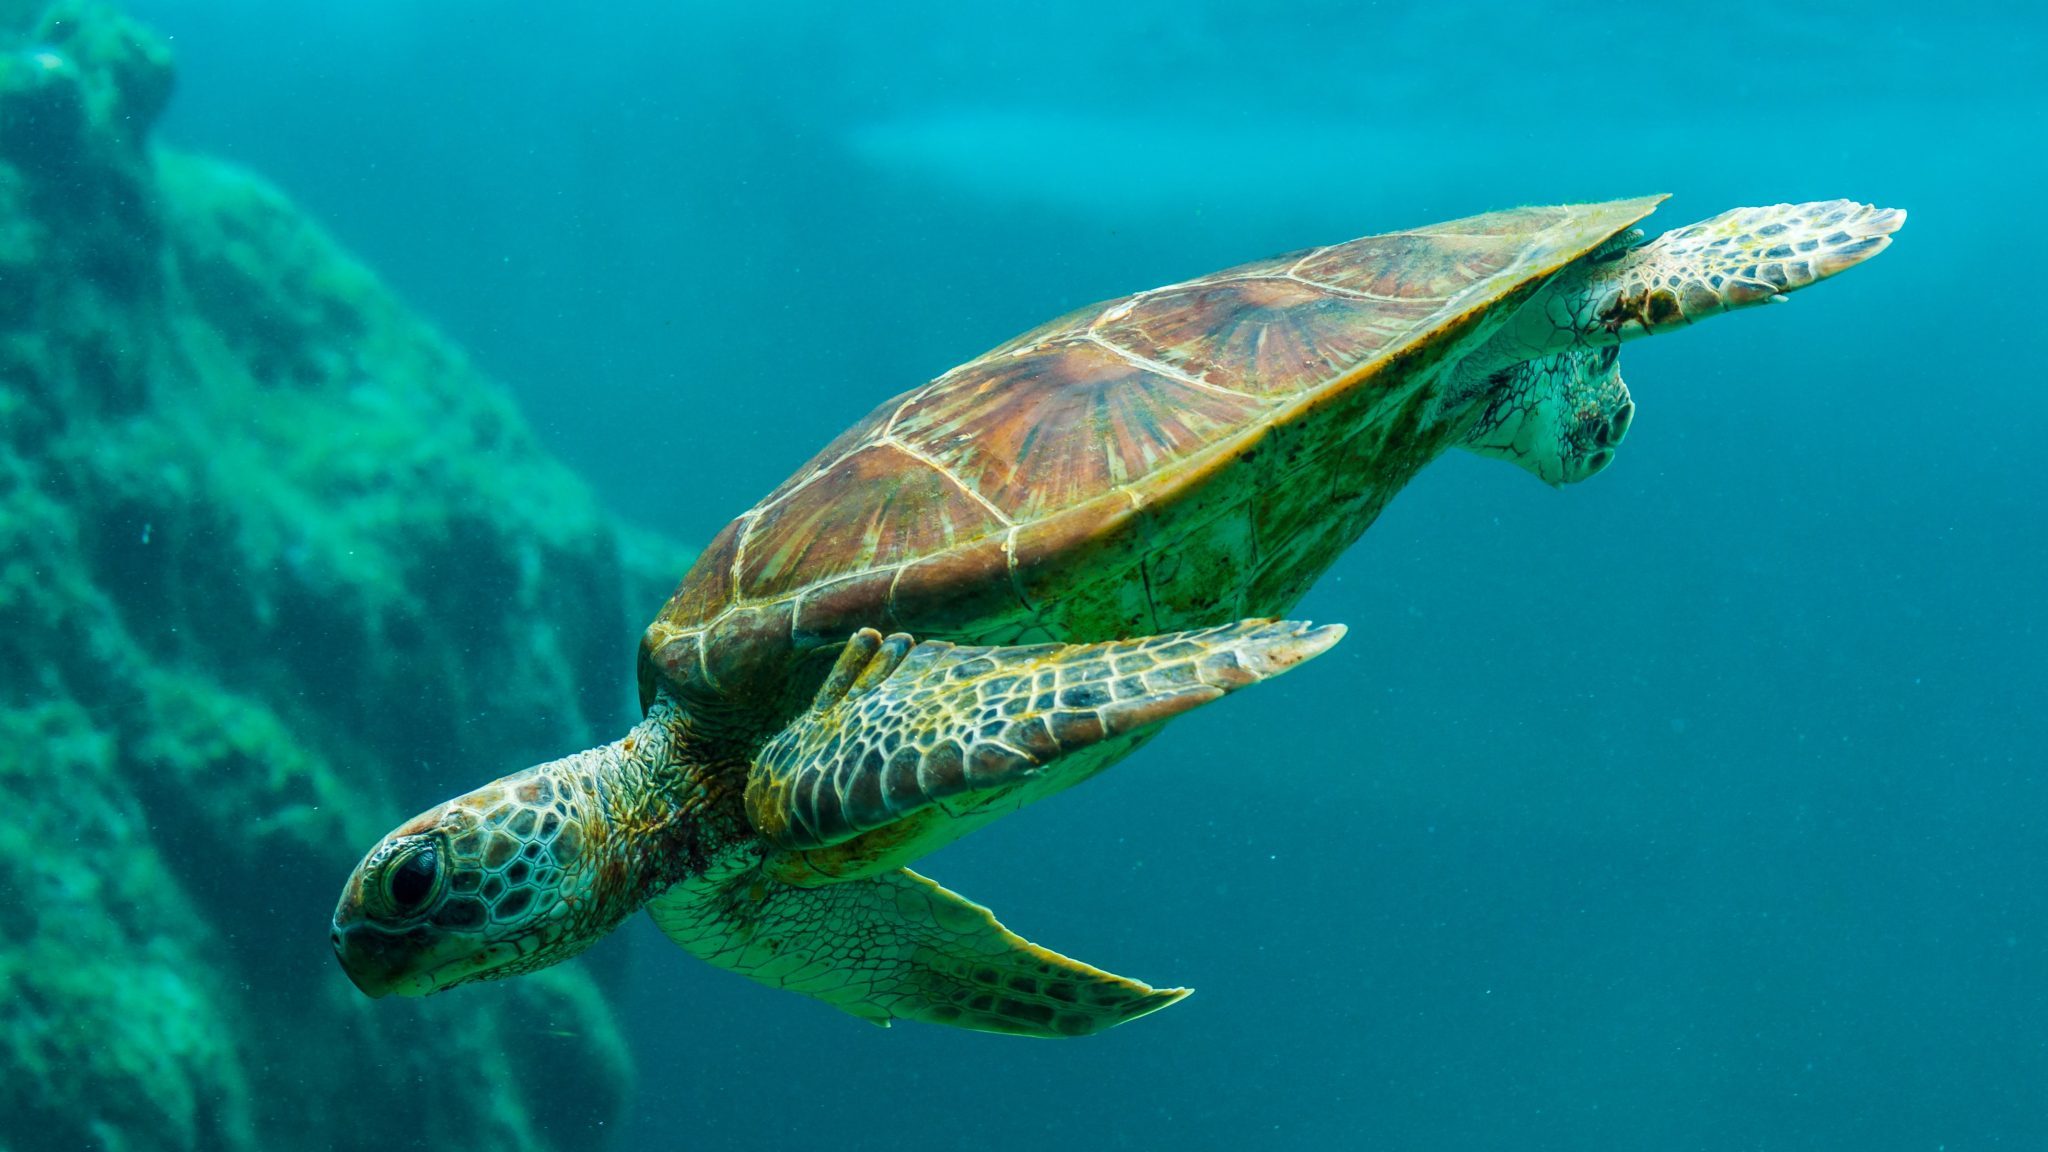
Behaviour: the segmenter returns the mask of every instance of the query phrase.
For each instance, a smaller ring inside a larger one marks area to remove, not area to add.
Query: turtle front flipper
[[[1905,223],[1906,212],[1843,200],[1738,208],[1669,233],[1605,262],[1597,254],[1586,267],[1586,284],[1578,299],[1573,326],[1580,332],[1606,333],[1623,340],[1685,326],[1706,317],[1754,305],[1781,302],[1789,294],[1870,259],[1889,247],[1891,234]]]
[[[874,874],[908,863],[991,819],[1086,779],[1124,755],[1162,722],[1234,690],[1281,673],[1325,651],[1343,635],[1342,627],[1255,620],[1213,628],[1086,645],[967,647],[863,630],[853,636],[811,706],[758,752],[744,793],[747,817],[767,842],[788,852],[776,875],[801,885]]]
[[[1513,365],[1490,382],[1485,400],[1460,445],[1475,453],[1513,462],[1553,486],[1579,482],[1606,468],[1632,422],[1635,407],[1617,368],[1618,344],[1599,348],[1576,346],[1563,352]]]
[[[687,950],[711,963],[770,986],[803,993],[885,1027],[894,1019],[920,1020],[982,1031],[1048,1037],[1085,1035],[1146,1014],[1187,996],[1188,989],[1155,989],[1039,947],[1005,929],[988,910],[905,868],[823,888],[790,886],[750,869],[729,879],[681,884],[649,903],[649,913],[663,932]]]
[[[1842,200],[1738,208],[1642,242],[1639,232],[1627,232],[1563,270],[1511,319],[1475,359],[1486,371],[1585,345],[1602,346],[1687,326],[1708,317],[1752,306],[1784,302],[1790,294],[1867,261],[1885,250],[1906,219],[1905,211]]]

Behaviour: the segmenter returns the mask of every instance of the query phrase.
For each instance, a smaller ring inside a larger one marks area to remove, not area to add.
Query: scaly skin
[[[1548,356],[1521,362],[1494,376],[1461,446],[1476,453],[1510,461],[1553,486],[1579,482],[1605,469],[1633,420],[1634,404],[1617,368],[1618,346],[1578,345]]]
[[[742,841],[736,791],[718,786],[727,775],[706,771],[703,756],[682,750],[694,739],[685,713],[664,697],[624,739],[516,773],[430,809],[402,825],[372,849],[349,878],[334,918],[333,943],[346,971],[368,995],[422,995],[475,980],[513,975],[545,967],[580,952],[677,879],[705,872],[713,858]],[[424,898],[405,903],[394,897],[399,871],[423,852],[432,852],[433,867]]]
[[[1343,627],[1251,621],[1215,628],[1087,646],[961,647],[863,631],[850,641],[808,713],[797,718],[758,752],[745,795],[748,821],[766,841],[790,854],[774,863],[774,875],[793,883],[814,884],[890,871],[920,858],[995,818],[1085,780],[1128,750],[1130,739],[1182,713],[1297,666],[1329,649],[1344,633]]]

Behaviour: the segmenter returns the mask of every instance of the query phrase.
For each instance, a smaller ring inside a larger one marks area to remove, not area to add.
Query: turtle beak
[[[418,924],[399,932],[373,923],[343,923],[338,918],[331,937],[336,956],[351,982],[368,997],[376,999],[391,995],[421,998],[473,979],[489,979],[489,967],[520,955],[517,947],[503,944],[478,947],[472,942],[441,936],[430,924]]]
[[[335,912],[329,938],[338,961],[353,984],[368,997],[379,998],[393,993],[418,995],[433,990],[429,980],[423,988],[419,973],[421,956],[432,947],[434,930],[423,921],[402,929],[387,928],[366,916],[361,900],[361,874],[352,877]]]
[[[337,924],[332,933],[331,940],[338,960],[352,983],[366,995],[374,999],[383,997],[393,990],[395,973],[388,948],[382,946],[379,940],[382,934],[364,930],[360,925],[346,930]]]

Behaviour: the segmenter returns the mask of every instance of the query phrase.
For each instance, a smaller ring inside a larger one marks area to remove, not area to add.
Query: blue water
[[[562,1147],[948,1149],[1505,1148],[1950,1150],[2048,1147],[2048,530],[2042,354],[2044,14],[2021,6],[1217,3],[786,5],[178,2],[133,5],[176,39],[183,75],[165,138],[242,160],[276,180],[512,388],[546,440],[627,517],[700,542],[879,400],[1066,308],[1278,251],[1515,204],[1676,192],[1655,222],[1672,227],[1735,205],[1845,196],[1908,208],[1913,218],[1890,253],[1784,306],[1631,346],[1622,359],[1640,414],[1613,468],[1561,494],[1504,465],[1458,454],[1426,471],[1301,609],[1353,629],[1337,652],[1284,681],[1190,717],[1102,780],[995,825],[920,866],[1039,942],[1135,977],[1199,989],[1185,1004],[1088,1042],[1029,1042],[908,1025],[885,1031],[697,964],[636,920],[624,1003],[642,1071],[629,1133],[548,1131]]]

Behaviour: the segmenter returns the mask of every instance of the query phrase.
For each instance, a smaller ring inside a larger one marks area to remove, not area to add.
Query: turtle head
[[[633,886],[623,862],[610,862],[608,823],[600,817],[596,776],[616,754],[616,744],[532,768],[430,809],[399,826],[375,845],[349,876],[334,916],[332,943],[352,982],[369,995],[424,995],[469,982],[512,975],[548,966],[581,951],[626,915],[637,903],[625,891]]]

